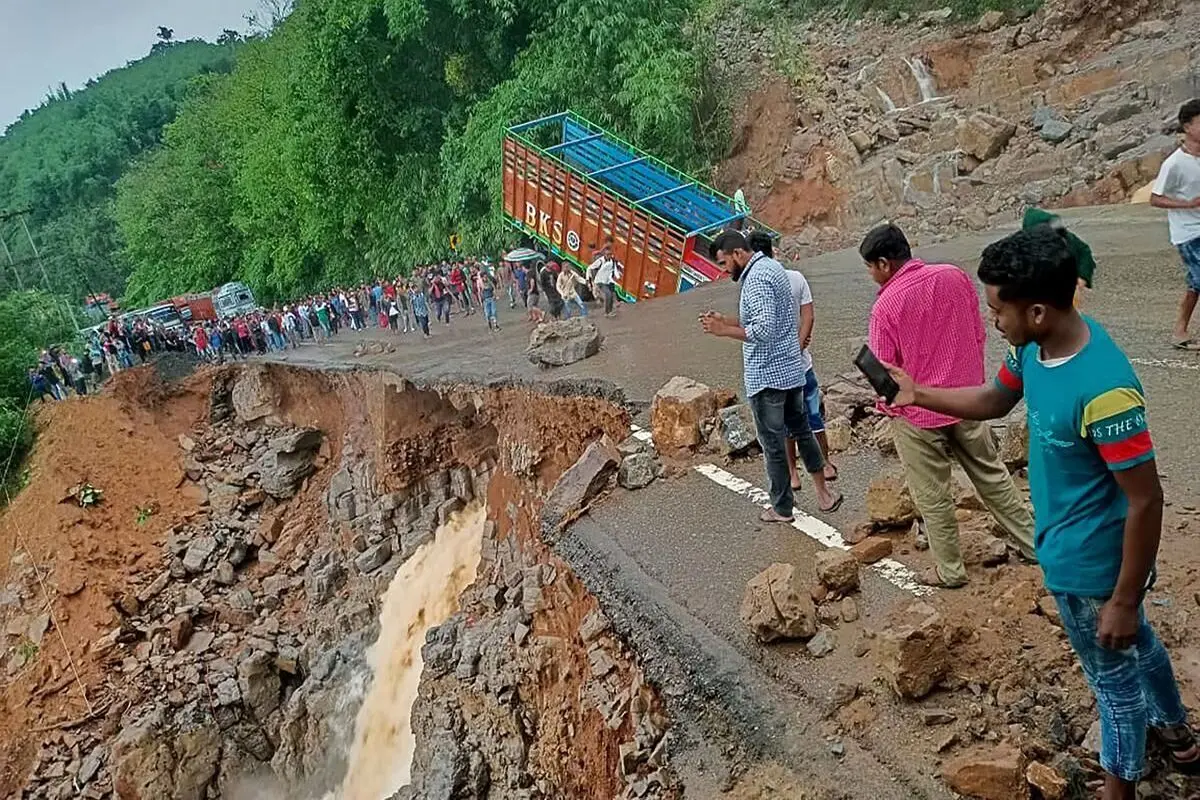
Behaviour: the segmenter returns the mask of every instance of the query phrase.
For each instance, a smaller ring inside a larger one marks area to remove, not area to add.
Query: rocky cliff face
[[[672,782],[661,750],[667,721],[636,663],[572,572],[542,544],[543,499],[592,441],[628,430],[626,412],[588,387],[559,386],[553,396],[522,387],[415,386],[384,372],[328,373],[250,366],[197,377],[186,391],[155,388],[155,413],[161,420],[183,415],[175,455],[161,462],[196,501],[189,509],[151,512],[176,515],[155,549],[114,562],[113,606],[95,619],[96,630],[63,633],[94,703],[91,712],[53,722],[37,733],[33,763],[11,763],[24,796],[202,800],[206,798],[319,798],[337,796],[348,768],[357,717],[374,677],[369,649],[378,636],[381,598],[400,569],[466,504],[487,509],[477,578],[457,602],[461,611],[429,633],[411,726],[417,740],[411,781],[401,798],[668,797]],[[43,692],[72,684],[65,660],[48,648],[16,666]],[[67,620],[63,596],[53,597],[60,626]],[[56,583],[65,569],[50,552],[49,567]],[[386,709],[403,720],[409,708]],[[166,435],[149,425],[146,438]]]
[[[822,21],[791,25],[786,35],[727,36],[720,43],[730,80],[746,88],[748,101],[738,124],[732,156],[717,170],[718,184],[730,192],[742,185],[756,213],[780,229],[793,256],[853,243],[864,229],[884,219],[894,220],[926,241],[988,226],[995,218],[1014,219],[1026,205],[1071,206],[1127,201],[1151,180],[1175,144],[1174,119],[1179,103],[1200,93],[1200,53],[1195,46],[1200,6],[1177,0],[1061,0],[1022,20],[991,11],[973,24],[944,24],[948,15],[936,12],[891,23]],[[789,81],[777,68],[787,46],[765,42],[791,42],[808,54],[809,68]],[[730,30],[754,30],[746,20],[734,20]]]

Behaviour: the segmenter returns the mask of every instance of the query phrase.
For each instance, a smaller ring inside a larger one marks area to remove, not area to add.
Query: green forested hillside
[[[99,77],[77,92],[61,89],[36,110],[28,111],[0,137],[0,212],[30,210],[27,222],[42,252],[53,290],[78,298],[88,286],[95,291],[120,292],[128,267],[121,262],[119,239],[112,213],[116,182],[135,158],[159,144],[164,126],[173,120],[193,81],[198,75],[226,73],[233,68],[235,45],[217,45],[196,41],[158,44],[149,56]],[[0,233],[9,246],[25,286],[40,285],[41,275],[18,221],[0,222]],[[17,280],[0,250],[0,288],[13,289]]]
[[[120,181],[116,211],[131,272],[127,294],[137,303],[185,289],[204,289],[238,275],[267,297],[283,296],[314,285],[406,266],[444,251],[447,234],[460,231],[467,249],[499,247],[503,236],[498,210],[500,141],[507,124],[571,107],[620,131],[683,168],[704,164],[718,147],[704,77],[704,39],[685,30],[695,0],[303,0],[272,36],[243,45],[234,72],[208,80],[165,133],[165,144]]]

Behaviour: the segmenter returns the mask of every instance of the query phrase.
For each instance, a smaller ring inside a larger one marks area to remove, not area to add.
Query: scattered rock
[[[656,393],[651,406],[651,426],[655,445],[663,454],[696,447],[702,442],[701,423],[715,415],[717,407],[716,396],[712,389],[687,377],[675,376]]]
[[[980,800],[1028,800],[1029,790],[1025,777],[1024,758],[1020,751],[1010,745],[1001,745],[996,747],[965,754],[949,761],[943,768],[943,778],[949,787],[957,793]]]
[[[1029,764],[1026,770],[1025,777],[1029,784],[1039,791],[1044,800],[1062,800],[1066,797],[1069,786],[1068,781],[1052,768],[1039,762],[1034,761]]]
[[[1028,462],[1029,440],[1028,420],[1025,414],[1020,414],[1010,418],[1006,427],[1000,450],[1001,459],[1010,469],[1014,469],[1025,466]]]
[[[181,613],[172,618],[167,627],[171,649],[177,652],[185,648],[193,635],[193,624],[189,614]]]
[[[977,24],[977,29],[982,32],[986,33],[995,31],[1003,25],[1005,21],[1005,16],[1004,12],[997,10],[991,10],[984,13],[980,18]]]
[[[562,320],[540,323],[531,334],[527,354],[532,363],[541,367],[552,367],[563,366],[577,362],[597,354],[601,347],[602,338],[596,325],[585,318],[577,317],[569,320]]]
[[[183,559],[184,569],[192,575],[202,571],[208,558],[214,553],[218,545],[216,538],[209,536],[199,536],[192,540],[188,547]]]
[[[258,721],[263,722],[270,713],[279,707],[281,682],[274,663],[274,658],[265,652],[256,651],[237,666],[238,686],[242,700]]]
[[[236,581],[234,566],[228,561],[221,561],[215,570],[213,579],[217,584],[225,586],[232,586]]]
[[[860,615],[857,603],[853,597],[846,597],[841,600],[840,607],[841,614],[843,621],[850,623],[858,620]]]
[[[659,465],[655,458],[646,452],[637,452],[623,458],[618,471],[618,484],[624,488],[634,490],[646,487],[658,476]]]
[[[886,527],[897,527],[909,524],[916,518],[916,509],[907,485],[902,477],[892,474],[885,474],[872,481],[867,492],[866,505],[869,516],[873,523]]]
[[[274,498],[288,498],[293,496],[304,479],[314,471],[313,463],[322,440],[322,432],[316,429],[307,428],[273,439],[257,464],[262,489]]]
[[[874,139],[867,133],[861,130],[855,130],[848,134],[848,138],[859,154],[866,154],[874,147]]]
[[[1073,125],[1067,122],[1059,120],[1050,120],[1040,128],[1039,133],[1040,137],[1045,141],[1055,144],[1061,143],[1069,138],[1074,129]]]
[[[543,522],[551,528],[556,528],[573,515],[577,513],[604,488],[618,467],[618,455],[607,436],[590,443],[576,463],[562,474],[547,497],[543,507]]]
[[[884,678],[899,696],[916,700],[927,695],[949,672],[949,655],[945,641],[941,615],[928,604],[917,601],[898,613],[896,623],[886,628],[878,635],[879,643],[876,649],[880,668]]]
[[[850,421],[842,416],[826,419],[826,436],[830,452],[843,452],[851,446],[852,440],[852,427]]]
[[[861,564],[871,564],[879,561],[891,555],[893,551],[893,544],[891,540],[885,537],[871,536],[856,544],[851,548],[850,552]]]
[[[960,149],[982,161],[987,161],[999,155],[1016,131],[1016,125],[1001,118],[981,112],[977,112],[959,123],[957,131],[957,139]]]
[[[927,726],[934,726],[950,724],[956,721],[957,717],[954,713],[946,709],[932,708],[920,710],[923,724]]]
[[[982,551],[983,555],[982,564],[986,567],[993,567],[1007,562],[1009,558],[1009,554],[1007,545],[1005,541],[997,537],[991,536],[987,536],[982,545]]]
[[[717,423],[709,440],[709,445],[725,456],[731,457],[743,454],[757,443],[757,432],[752,411],[748,404],[740,404],[720,409],[717,413]]]
[[[1102,745],[1102,730],[1100,720],[1095,720],[1090,726],[1082,741],[1081,746],[1090,753],[1099,753]]]
[[[761,642],[771,642],[781,639],[809,639],[817,633],[816,607],[795,566],[783,563],[775,563],[749,581],[742,602],[740,614],[742,620]]]
[[[1044,595],[1038,599],[1037,604],[1038,609],[1042,615],[1046,617],[1050,622],[1059,627],[1062,626],[1061,616],[1056,602],[1051,595]]]
[[[859,561],[849,552],[838,550],[825,550],[817,554],[815,561],[817,577],[821,584],[825,586],[833,597],[843,596],[859,588]]]
[[[388,562],[392,555],[392,548],[390,539],[386,539],[381,542],[368,548],[355,559],[355,565],[361,573],[368,574],[378,569]]]
[[[806,646],[809,653],[814,657],[821,658],[833,652],[836,648],[836,635],[830,628],[821,628],[813,638],[808,641]]]

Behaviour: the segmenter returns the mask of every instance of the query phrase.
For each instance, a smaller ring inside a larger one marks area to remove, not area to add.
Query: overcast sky
[[[38,106],[51,88],[64,81],[72,89],[109,70],[146,55],[156,40],[157,27],[161,25],[174,29],[175,39],[203,38],[212,42],[225,27],[245,32],[244,14],[258,7],[258,0],[0,0],[0,132],[26,109]]]

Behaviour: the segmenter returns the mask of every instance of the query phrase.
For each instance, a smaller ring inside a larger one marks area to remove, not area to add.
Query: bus
[[[246,284],[239,282],[231,282],[225,284],[213,291],[212,295],[217,314],[222,320],[250,313],[257,309],[257,304],[251,290]]]

